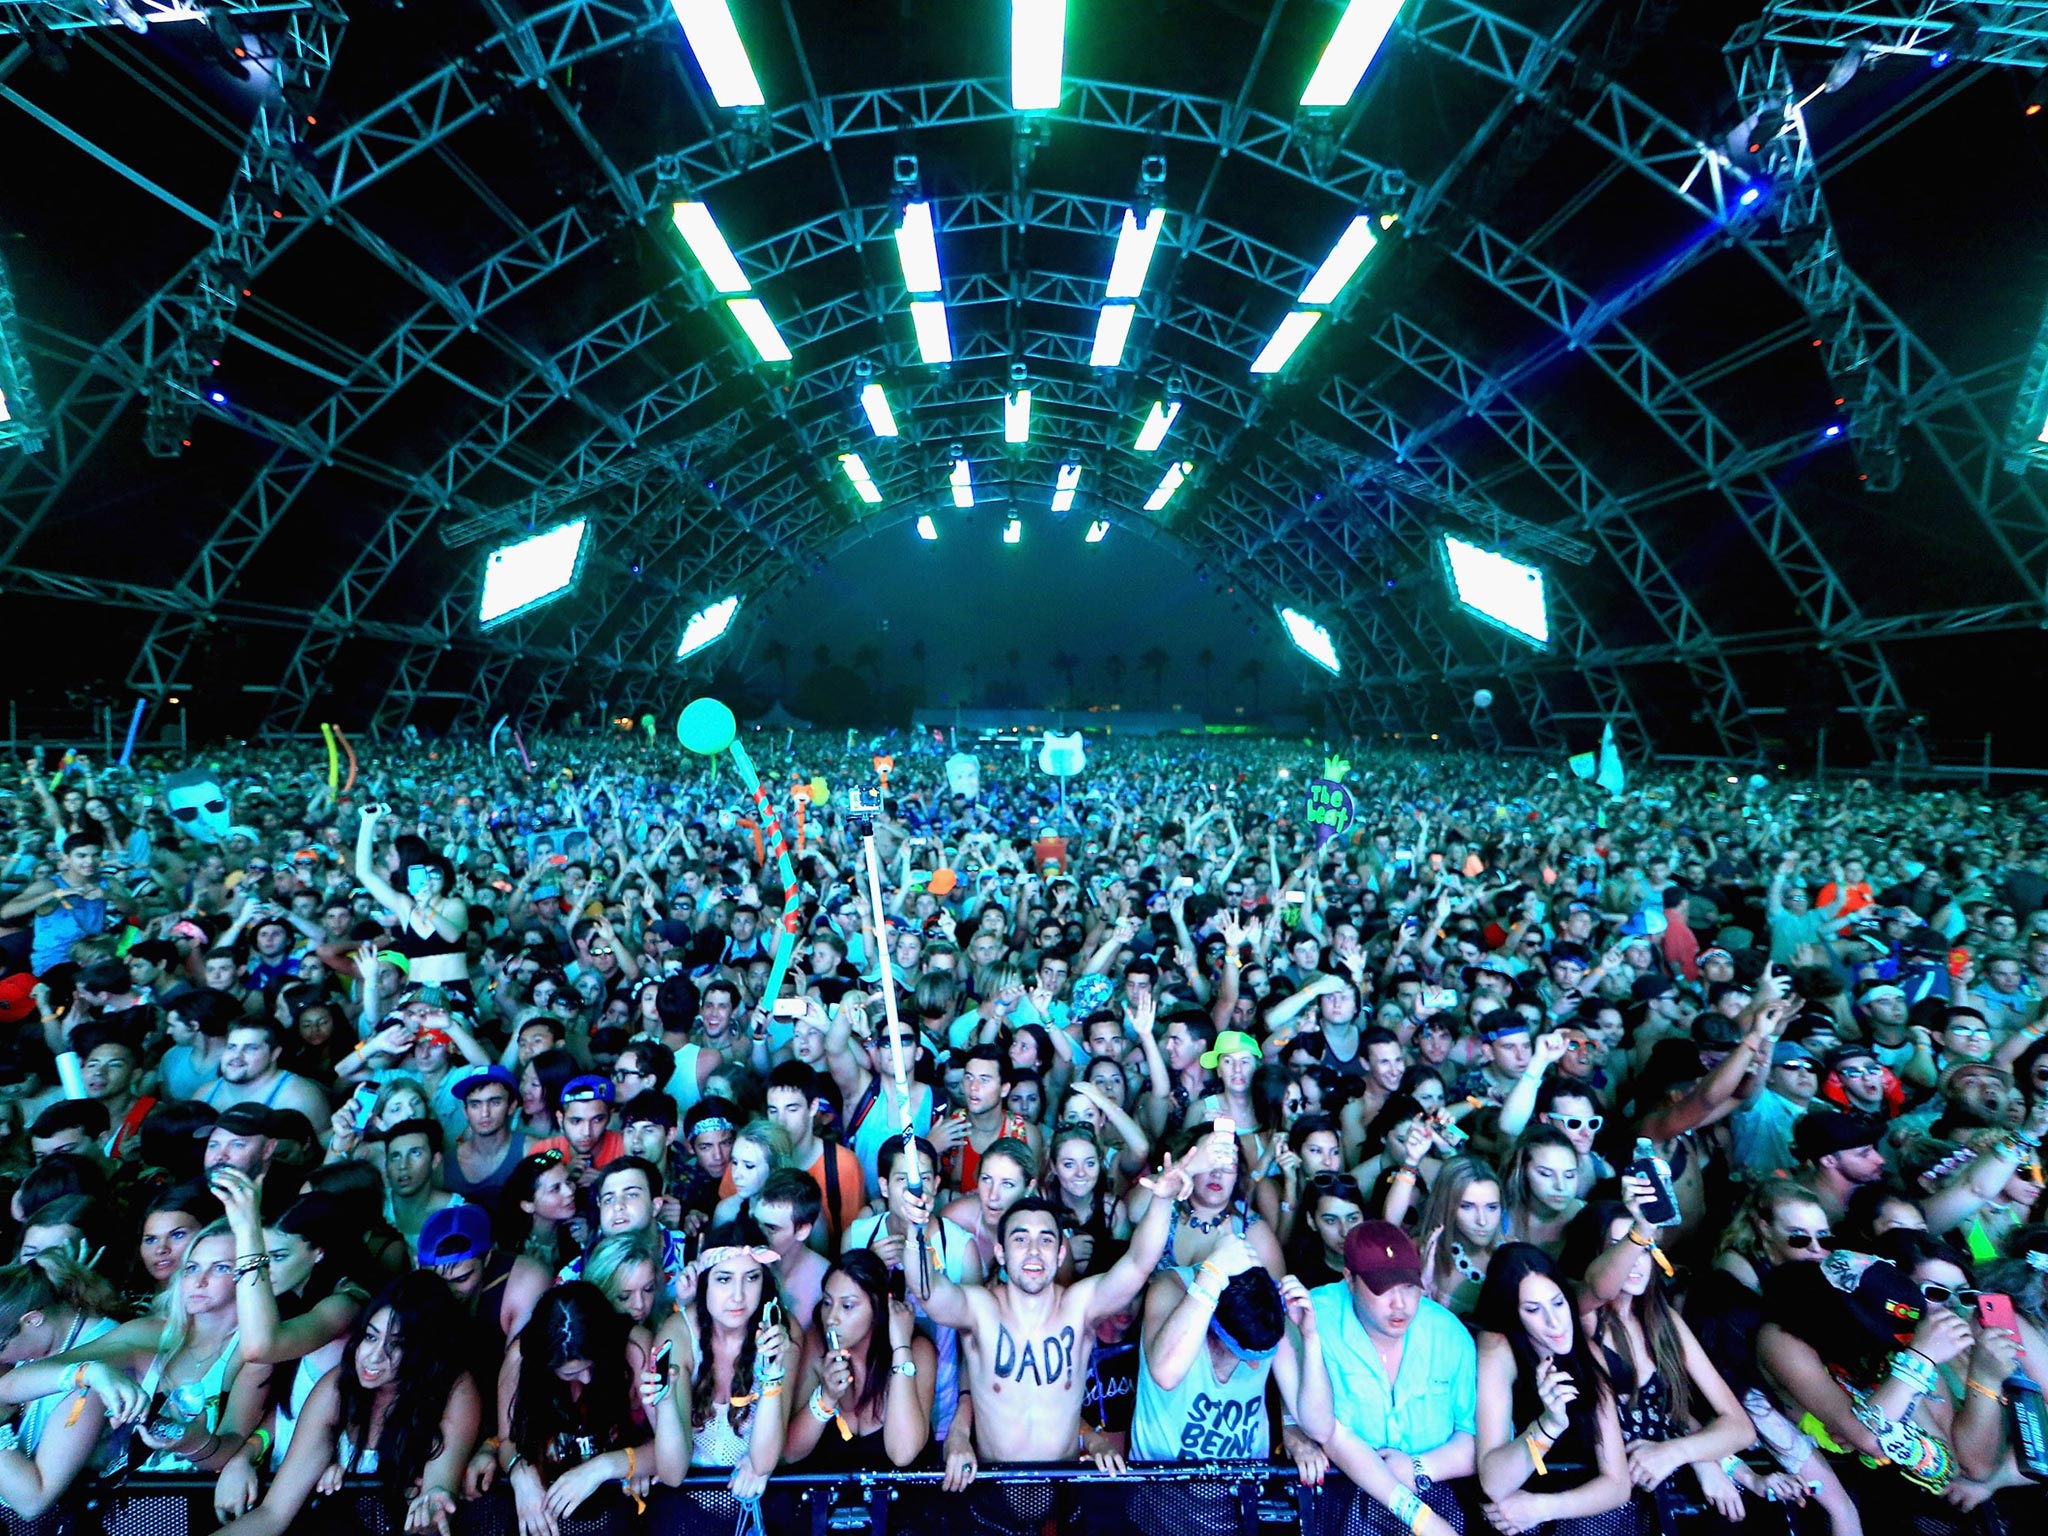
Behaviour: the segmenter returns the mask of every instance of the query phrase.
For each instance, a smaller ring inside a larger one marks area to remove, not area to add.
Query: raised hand
[[[1536,1386],[1542,1409],[1541,1421],[1544,1432],[1554,1438],[1563,1433],[1569,1424],[1568,1409],[1578,1395],[1578,1389],[1571,1377],[1558,1367],[1552,1359],[1546,1357],[1538,1362]]]

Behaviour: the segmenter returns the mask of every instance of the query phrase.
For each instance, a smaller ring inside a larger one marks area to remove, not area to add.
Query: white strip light
[[[1091,544],[1096,544],[1104,541],[1110,525],[1104,520],[1096,520],[1091,523],[1087,531],[1084,542]]]
[[[913,296],[938,295],[942,286],[931,206],[927,200],[906,205],[902,222],[895,236],[903,278],[906,286]]]
[[[926,200],[907,205],[895,237],[904,283],[913,297],[911,311],[921,357],[928,364],[949,364],[953,357],[947,313],[940,295],[943,281],[939,264],[931,204]]]
[[[840,461],[845,474],[855,487],[861,499],[869,505],[880,504],[882,497],[860,455],[856,453],[841,454]]]
[[[911,312],[921,358],[928,364],[948,364],[953,358],[948,317],[944,302],[934,299],[912,301]]]
[[[1317,311],[1292,310],[1285,317],[1273,336],[1252,363],[1250,370],[1253,374],[1274,374],[1282,369],[1323,316]]]
[[[898,428],[882,385],[871,382],[863,387],[860,397],[860,404],[876,436],[890,438],[898,437]]]
[[[1143,506],[1145,510],[1154,512],[1163,510],[1188,473],[1192,473],[1193,463],[1186,461],[1179,461],[1170,465],[1158,486]]]
[[[792,353],[759,300],[751,297],[727,299],[729,309],[763,360],[770,363],[790,361]]]
[[[1105,303],[1101,308],[1090,359],[1091,366],[1099,368],[1119,367],[1136,311],[1135,303]]]
[[[1403,0],[1350,0],[1299,102],[1304,107],[1341,107],[1347,105],[1382,46],[1400,10]]]
[[[1015,545],[1021,543],[1021,521],[1013,516],[1006,524],[1003,534],[1003,543],[1011,545]]]
[[[1083,467],[1077,463],[1062,464],[1058,472],[1055,492],[1051,504],[1051,510],[1055,512],[1066,512],[1072,509]]]
[[[1379,242],[1371,216],[1362,213],[1352,220],[1299,295],[1296,308],[1290,311],[1250,367],[1253,374],[1266,375],[1280,372],[1318,323],[1324,310],[1335,303]],[[1379,221],[1382,228],[1392,225],[1391,215]]]
[[[928,514],[918,516],[915,527],[918,535],[922,541],[932,542],[938,540],[938,533],[933,518]]]
[[[955,506],[962,509],[970,508],[975,504],[972,486],[971,467],[968,460],[962,458],[955,460],[949,479]]]
[[[673,221],[716,291],[722,295],[751,293],[751,285],[718,227],[707,205],[701,202],[679,202],[673,205]]]
[[[1126,208],[1105,297],[1112,300],[1139,298],[1163,223],[1164,208],[1153,207],[1142,225],[1138,224],[1133,210]]]
[[[1370,215],[1360,214],[1348,226],[1300,295],[1298,303],[1309,306],[1326,306],[1334,302],[1350,279],[1376,247],[1378,242]]]
[[[1151,453],[1159,448],[1180,411],[1180,402],[1176,400],[1169,402],[1154,402],[1135,443],[1135,450],[1142,453]]]
[[[1032,394],[1028,387],[1016,391],[1004,400],[1004,433],[1006,443],[1019,444],[1028,442],[1030,431]]]
[[[1021,112],[1055,110],[1059,106],[1063,68],[1067,0],[1012,0],[1012,109]]]
[[[670,0],[688,41],[718,105],[723,108],[763,106],[765,99],[735,25],[726,0]]]

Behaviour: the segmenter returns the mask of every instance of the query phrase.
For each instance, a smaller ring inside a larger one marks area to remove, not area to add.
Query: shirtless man
[[[1237,1156],[1228,1134],[1207,1136],[1177,1165],[1168,1155],[1161,1173],[1142,1182],[1156,1197],[1117,1265],[1065,1287],[1055,1282],[1065,1255],[1057,1208],[1037,1196],[1018,1201],[1003,1213],[997,1236],[1007,1279],[984,1286],[961,1286],[948,1279],[929,1248],[933,1185],[904,1198],[917,1251],[906,1256],[906,1281],[934,1322],[958,1329],[966,1351],[962,1368],[977,1409],[972,1420],[976,1452],[984,1462],[1052,1462],[1073,1459],[1081,1444],[1081,1403],[1098,1320],[1129,1308],[1144,1288],[1163,1252],[1172,1208],[1209,1167]],[[977,1520],[999,1531],[1037,1531],[1048,1512],[1056,1483],[985,1484],[975,1512]]]

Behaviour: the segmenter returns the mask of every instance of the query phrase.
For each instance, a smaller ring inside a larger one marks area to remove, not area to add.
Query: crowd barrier
[[[1139,1466],[1111,1475],[1085,1465],[1011,1466],[983,1473],[965,1494],[945,1491],[938,1471],[877,1471],[829,1475],[792,1472],[772,1478],[762,1511],[767,1536],[828,1536],[832,1533],[916,1536],[1248,1536],[1284,1531],[1307,1536],[1386,1536],[1404,1529],[1335,1473],[1319,1488],[1304,1487],[1290,1465],[1245,1461]],[[0,1509],[0,1536],[207,1536],[218,1529],[211,1476],[148,1476],[82,1488],[32,1522]],[[721,1476],[690,1477],[679,1489],[655,1488],[643,1512],[614,1487],[603,1491],[559,1527],[559,1536],[735,1536],[743,1516]],[[373,1482],[351,1480],[338,1494],[312,1501],[292,1528],[296,1532],[402,1536],[404,1510],[390,1508]],[[1792,1510],[1754,1505],[1739,1528],[1662,1511],[1650,1519],[1659,1536],[1697,1536],[1728,1529],[1749,1536],[1808,1536],[1827,1527]],[[462,1505],[452,1523],[452,1536],[520,1536],[508,1489]],[[1490,1529],[1474,1508],[1466,1514],[1470,1536],[1488,1536]]]

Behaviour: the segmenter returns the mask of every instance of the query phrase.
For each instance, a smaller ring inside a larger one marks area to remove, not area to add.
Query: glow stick
[[[356,787],[358,772],[358,762],[352,746],[347,740],[339,725],[333,727],[333,735],[348,759],[348,772],[342,786],[343,792],[351,791]]]
[[[530,773],[534,771],[534,765],[523,743],[523,736],[516,726],[512,733],[526,772]]]
[[[874,928],[881,962],[881,986],[893,1057],[893,1069],[899,1100],[899,1111],[909,1172],[908,1191],[915,1194],[922,1190],[921,1172],[913,1150],[914,1132],[910,1107],[908,1076],[898,1018],[889,943],[885,924],[878,854],[873,836],[871,832],[863,839]]]
[[[328,788],[330,797],[338,796],[340,779],[338,750],[332,725],[327,723],[321,723],[320,729],[326,745],[328,768]]]
[[[488,749],[489,755],[495,758],[498,754],[500,737],[509,723],[509,714],[502,716],[493,727],[489,738]]]
[[[146,700],[137,699],[118,765],[125,768],[129,764],[146,708]]]

